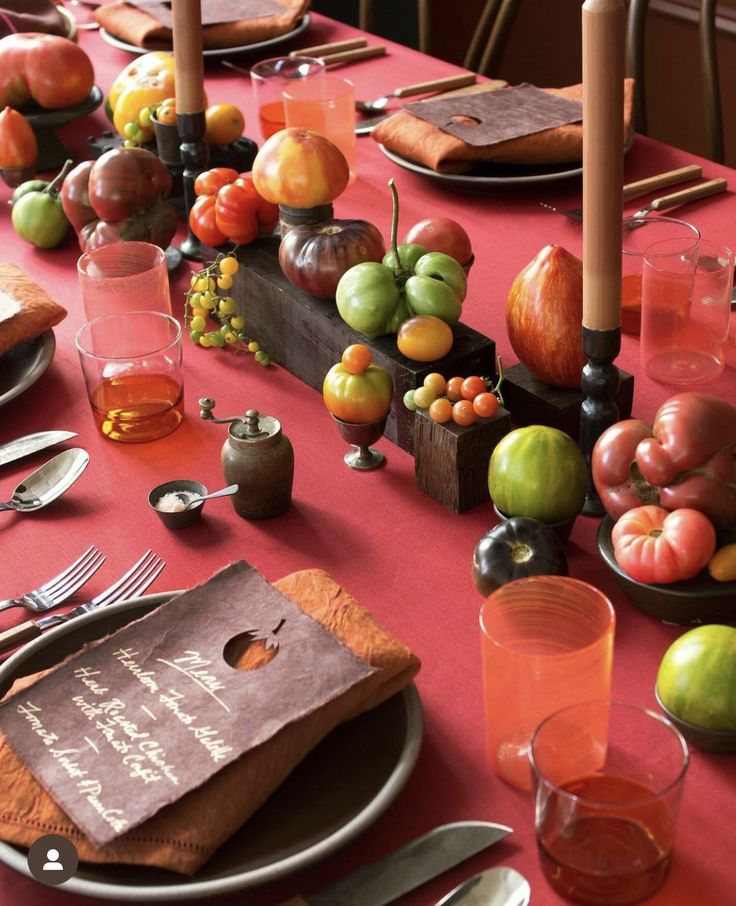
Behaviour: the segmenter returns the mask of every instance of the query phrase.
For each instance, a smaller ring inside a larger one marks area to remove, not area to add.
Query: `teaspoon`
[[[514,869],[506,866],[501,866],[488,869],[464,881],[439,901],[435,906],[526,906],[530,903],[531,889],[526,878]]]
[[[10,501],[0,504],[0,510],[14,510],[18,512],[32,512],[40,509],[61,496],[80,476],[89,462],[89,454],[81,448],[70,448],[52,458],[22,481],[14,490]]]
[[[233,495],[239,491],[239,484],[233,484],[222,489],[202,496],[191,497],[187,492],[177,492],[176,496],[185,504],[185,509],[189,509],[193,506],[198,504],[206,500],[216,498]]]

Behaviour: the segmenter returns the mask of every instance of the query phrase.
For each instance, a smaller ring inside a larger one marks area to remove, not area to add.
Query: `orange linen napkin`
[[[38,783],[0,735],[0,838],[28,848],[42,833],[59,833],[73,840],[82,861],[152,865],[192,876],[210,857],[216,849],[236,831],[286,778],[291,771],[335,726],[373,708],[406,686],[420,667],[418,659],[375,620],[355,599],[319,568],[299,571],[275,582],[274,586],[376,670],[320,709],[283,728],[277,735],[228,765],[201,786],[165,808],[139,826],[96,850]],[[42,673],[17,680],[9,695],[32,684]],[[241,670],[246,659],[251,670],[250,647],[239,662]],[[260,656],[268,660],[268,652],[260,648]]]
[[[254,7],[256,15],[247,16],[247,4],[242,4],[245,15],[236,21],[227,21],[227,16],[223,13],[224,21],[217,23],[217,0],[202,0],[203,21],[214,23],[203,25],[203,45],[205,49],[244,46],[284,35],[293,30],[309,7],[311,0],[275,0],[257,4],[265,9],[272,7],[276,10],[265,15]],[[117,2],[99,7],[94,13],[96,21],[112,35],[138,47],[149,49],[172,48],[172,29],[143,8],[124,2]]]
[[[22,269],[11,263],[0,263],[0,356],[15,346],[35,338],[64,319],[67,313],[65,309],[54,301],[41,287],[28,277]]]
[[[372,137],[391,151],[436,171],[450,173],[470,172],[477,165],[484,163],[524,165],[552,165],[582,161],[582,123],[572,123],[489,145],[473,146],[406,111],[399,111],[382,122],[373,130]],[[633,94],[633,79],[626,79],[624,89],[624,135],[629,135]],[[560,88],[547,88],[542,90],[559,97],[582,101],[582,84]],[[463,93],[502,90],[506,82],[492,81],[455,92],[457,96]]]

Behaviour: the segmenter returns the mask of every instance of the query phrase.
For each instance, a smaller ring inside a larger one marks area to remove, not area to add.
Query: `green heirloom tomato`
[[[454,323],[459,319],[462,310],[460,301],[457,295],[447,283],[441,282],[428,276],[414,275],[407,280],[404,290],[410,312],[414,315],[433,315],[448,323]]]
[[[52,182],[39,189],[31,188],[15,200],[12,207],[11,220],[15,232],[22,238],[39,248],[49,249],[58,246],[64,238],[69,227],[69,222],[63,210],[59,196],[59,189],[71,164],[68,160],[61,171]]]
[[[398,258],[402,266],[409,271],[413,271],[418,260],[428,252],[427,248],[415,243],[402,244],[397,246]],[[382,265],[396,272],[398,266],[396,254],[391,250],[382,258]]]
[[[327,408],[333,416],[343,421],[354,423],[369,423],[381,420],[390,410],[393,393],[393,383],[390,374],[380,366],[373,364],[360,373],[351,373],[341,362],[332,366],[324,379],[323,388],[323,397]]]
[[[336,291],[336,301],[338,310],[343,320],[360,333],[368,337],[377,337],[390,331],[389,323],[401,301],[400,292],[391,270],[376,262],[363,262],[352,267],[340,278]]]
[[[33,191],[43,191],[50,184],[46,181],[37,179],[32,179],[24,182],[17,186],[13,192],[10,201],[11,205],[13,205],[24,195]]]
[[[526,516],[548,524],[564,521],[578,514],[584,502],[587,479],[587,467],[582,452],[570,436],[557,429],[546,426],[533,425],[513,430],[504,436],[494,449],[489,464],[488,478],[490,495],[497,508],[506,516]]]

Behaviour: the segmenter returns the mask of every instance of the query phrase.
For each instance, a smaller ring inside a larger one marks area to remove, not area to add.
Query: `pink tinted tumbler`
[[[528,756],[531,737],[536,726],[548,715],[564,706],[595,698],[606,699],[610,696],[615,618],[613,607],[605,595],[593,586],[573,578],[558,576],[538,576],[513,581],[502,586],[490,595],[482,605],[480,615],[487,757],[492,768],[508,783],[525,790],[531,790],[532,778]]]

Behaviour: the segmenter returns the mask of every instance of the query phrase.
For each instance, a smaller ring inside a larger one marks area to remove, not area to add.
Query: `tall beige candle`
[[[595,330],[610,330],[619,327],[621,322],[622,201],[623,169],[623,94],[626,18],[625,0],[585,0],[582,9],[583,113],[583,326]]]
[[[204,80],[203,44],[200,0],[172,0],[173,36],[173,45],[175,65],[176,114],[188,114],[204,112],[205,107]]]

